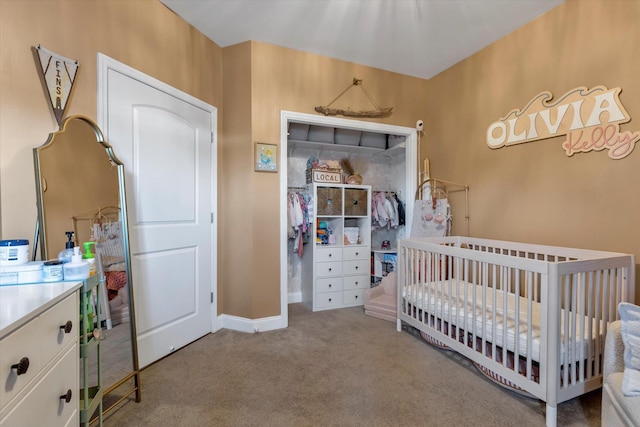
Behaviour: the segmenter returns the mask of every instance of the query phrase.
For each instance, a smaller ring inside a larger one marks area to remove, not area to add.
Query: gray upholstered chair
[[[640,426],[640,396],[629,397],[624,395],[622,391],[622,384],[624,368],[624,346],[621,329],[621,321],[616,321],[609,324],[606,338],[603,370],[604,372],[602,395],[602,406],[601,423],[603,427],[632,426]]]

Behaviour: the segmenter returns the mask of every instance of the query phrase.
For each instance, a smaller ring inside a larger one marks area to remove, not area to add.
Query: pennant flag
[[[61,123],[74,82],[77,70],[79,66],[78,61],[63,57],[38,45],[35,48],[37,55],[42,79],[54,114],[59,125]]]

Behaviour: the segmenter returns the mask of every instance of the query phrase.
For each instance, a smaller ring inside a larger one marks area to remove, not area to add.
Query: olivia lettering
[[[489,128],[487,134],[487,144],[493,148],[551,137],[558,135],[561,124],[569,124],[569,131],[603,124],[602,119],[602,113],[607,112],[608,116],[606,123],[614,123],[627,120],[615,99],[615,89],[594,97],[594,102],[589,113],[586,123],[582,122],[584,99],[579,100],[566,104],[560,105],[537,112],[503,121],[494,122]],[[519,133],[515,133],[516,128],[524,129]],[[556,118],[554,121],[551,117],[552,112]]]
[[[522,111],[514,110],[505,117],[491,124],[487,129],[486,140],[489,147],[495,149],[500,147],[544,139],[567,134],[567,139],[561,144],[568,156],[578,152],[609,150],[609,158],[616,159],[626,157],[633,149],[640,136],[639,132],[628,132],[620,133],[619,124],[628,122],[630,118],[619,100],[620,88],[608,89],[602,85],[589,90],[582,88],[576,88],[566,94],[554,104],[550,104],[551,94],[546,91],[534,97]]]

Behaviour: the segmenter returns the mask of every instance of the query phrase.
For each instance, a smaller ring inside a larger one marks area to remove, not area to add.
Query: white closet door
[[[143,367],[210,332],[212,327],[212,294],[215,275],[213,214],[214,210],[215,167],[212,160],[212,147],[215,118],[215,109],[203,109],[202,106],[109,68],[106,75],[108,81],[107,124],[108,141],[125,167],[131,253],[140,366]]]

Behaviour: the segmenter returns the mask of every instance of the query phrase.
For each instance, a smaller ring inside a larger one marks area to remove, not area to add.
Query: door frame
[[[137,80],[169,95],[196,106],[210,113],[212,118],[211,141],[211,168],[213,180],[211,194],[211,210],[212,214],[211,223],[211,284],[210,292],[212,296],[211,309],[211,333],[220,330],[217,312],[218,295],[217,288],[217,271],[218,249],[217,234],[218,226],[217,203],[217,185],[218,179],[217,156],[218,147],[217,116],[217,108],[125,64],[98,52],[97,63],[97,120],[99,127],[103,130],[106,141],[109,141],[108,129],[107,125],[109,118],[107,114],[108,82],[107,76],[110,69],[131,78]],[[137,300],[136,304],[141,303]]]
[[[280,282],[281,304],[281,317],[284,327],[288,327],[288,299],[287,236],[287,209],[283,208],[287,205],[288,155],[288,122],[295,122],[304,124],[346,128],[353,130],[374,132],[406,136],[405,161],[405,185],[406,193],[405,208],[406,228],[412,223],[412,217],[414,200],[412,196],[416,194],[418,183],[418,135],[415,128],[371,122],[325,116],[281,110],[280,164]]]

